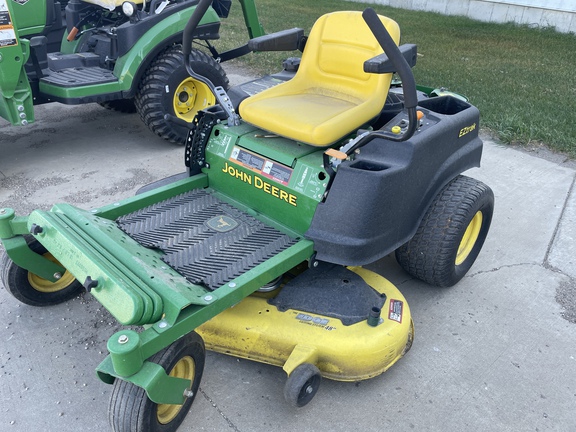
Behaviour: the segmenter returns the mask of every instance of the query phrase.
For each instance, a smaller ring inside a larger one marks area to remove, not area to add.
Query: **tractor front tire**
[[[147,70],[142,80],[135,98],[136,108],[142,120],[152,132],[173,143],[184,144],[189,129],[165,120],[164,115],[169,114],[187,122],[191,123],[198,111],[215,104],[216,100],[208,86],[190,77],[186,69],[184,56],[180,44],[167,49],[158,56]],[[193,49],[189,58],[193,71],[207,78],[217,87],[228,89],[229,82],[225,72],[219,63],[202,51]]]
[[[0,258],[0,276],[7,291],[18,300],[25,304],[33,306],[46,306],[58,304],[68,300],[78,295],[83,290],[83,286],[76,280],[72,274],[67,271],[54,283],[16,265],[9,257],[5,251]],[[37,240],[31,240],[28,246],[34,252],[43,256],[56,263],[59,263]]]
[[[191,380],[190,393],[182,405],[156,404],[148,398],[144,389],[121,379],[115,379],[109,405],[109,422],[114,432],[172,432],[176,431],[186,416],[199,390],[205,362],[205,347],[202,339],[196,332],[190,332],[153,356],[148,360],[163,367],[167,374],[171,376]]]
[[[433,201],[423,218],[413,238],[395,251],[395,255],[398,262],[404,270],[414,277],[439,287],[451,287],[464,277],[476,259],[485,241],[491,222],[494,204],[494,196],[492,190],[485,184],[475,179],[460,175],[446,185]]]

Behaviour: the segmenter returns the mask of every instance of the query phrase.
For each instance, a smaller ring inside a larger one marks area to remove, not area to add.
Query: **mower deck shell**
[[[256,294],[248,297],[233,307],[228,309],[195,330],[203,337],[208,350],[282,367],[289,375],[299,364],[312,363],[318,367],[324,377],[340,381],[355,381],[368,379],[383,373],[407,352],[412,342],[414,331],[410,310],[404,297],[393,284],[383,277],[363,268],[358,267],[349,269],[363,278],[367,284],[387,297],[383,306],[381,323],[374,327],[369,325],[366,320],[347,326],[337,319],[328,316],[291,309],[283,312],[271,305],[266,297]]]

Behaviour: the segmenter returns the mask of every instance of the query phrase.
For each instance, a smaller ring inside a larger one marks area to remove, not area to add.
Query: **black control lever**
[[[227,113],[228,119],[228,126],[239,125],[239,117],[235,110],[233,105],[224,88],[220,86],[216,87],[208,78],[198,74],[194,71],[190,63],[189,59],[192,49],[192,43],[194,34],[202,18],[214,0],[200,0],[185,27],[183,33],[183,51],[186,69],[190,76],[208,86],[216,98],[217,101]]]
[[[375,11],[371,8],[366,8],[362,14],[363,18],[387,56],[393,64],[402,81],[404,98],[404,105],[407,111],[408,117],[408,126],[405,132],[398,136],[381,130],[367,132],[361,135],[346,147],[346,154],[350,155],[358,148],[366,144],[374,138],[379,136],[392,141],[405,141],[411,138],[416,131],[419,123],[417,116],[416,107],[418,103],[418,99],[415,80],[412,70],[401,51],[393,40]]]

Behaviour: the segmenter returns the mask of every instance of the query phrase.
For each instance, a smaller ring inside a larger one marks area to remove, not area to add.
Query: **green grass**
[[[316,18],[325,13],[337,10],[362,10],[368,6],[374,7],[377,12],[390,17],[399,23],[402,33],[402,43],[416,43],[420,54],[414,73],[418,84],[434,87],[444,86],[451,90],[465,95],[480,109],[482,126],[492,131],[502,142],[523,145],[544,144],[554,150],[576,157],[576,127],[572,124],[576,111],[576,36],[572,34],[560,34],[549,28],[541,29],[518,25],[485,23],[459,17],[337,0],[293,0],[289,2],[277,0],[256,0],[261,22],[268,33],[292,27],[303,27],[307,35]],[[223,21],[220,41],[216,44],[220,50],[244,44],[247,37],[239,4],[234,2],[230,17]],[[236,62],[260,74],[279,71],[281,60],[291,55],[284,53],[259,53],[246,56]]]

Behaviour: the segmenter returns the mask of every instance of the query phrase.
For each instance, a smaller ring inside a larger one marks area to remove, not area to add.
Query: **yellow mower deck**
[[[393,284],[381,276],[360,267],[351,267],[352,271],[357,274],[372,288],[386,297],[378,324],[373,327],[365,320],[346,326],[338,319],[315,313],[292,309],[282,312],[264,296],[255,295],[248,297],[235,306],[226,310],[198,328],[197,332],[202,336],[208,349],[218,352],[282,367],[290,375],[295,368],[304,363],[311,363],[317,366],[324,377],[340,381],[357,381],[374,377],[386,371],[409,350],[413,339],[414,329],[409,307],[404,297]]]

